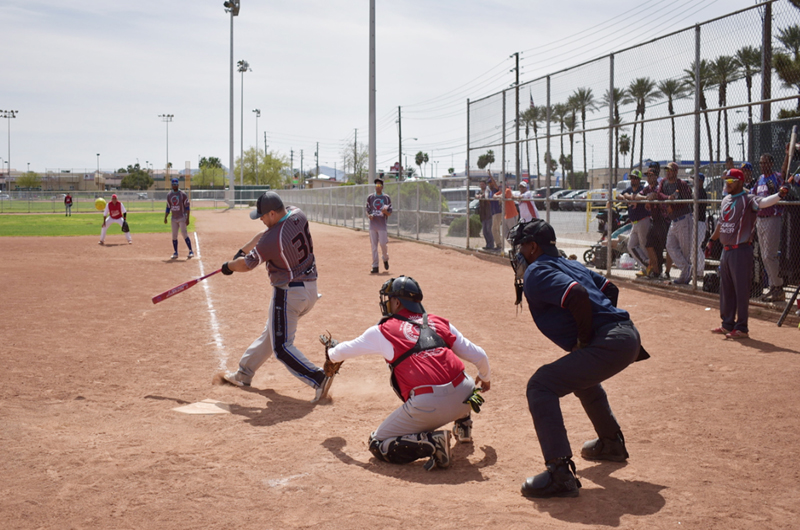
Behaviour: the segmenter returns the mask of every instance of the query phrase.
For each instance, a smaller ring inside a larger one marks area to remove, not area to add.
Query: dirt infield
[[[134,245],[126,245],[121,235],[109,236],[106,247],[97,246],[97,237],[0,239],[0,360],[6,372],[0,391],[0,517],[3,528],[182,529],[253,528],[544,528],[795,528],[800,514],[800,467],[796,454],[800,424],[800,332],[793,326],[777,328],[773,322],[751,320],[752,341],[730,342],[707,332],[719,324],[717,309],[621,286],[620,305],[629,310],[653,359],[633,365],[605,385],[632,455],[627,465],[588,462],[575,458],[583,488],[578,499],[531,501],[519,495],[522,480],[544,468],[524,395],[527,380],[537,367],[558,357],[557,348],[539,334],[527,312],[515,314],[511,268],[455,251],[390,239],[391,275],[409,274],[421,282],[427,311],[449,318],[466,336],[487,350],[494,370],[485,408],[475,419],[474,444],[454,446],[452,468],[425,473],[420,462],[400,467],[374,461],[365,444],[370,432],[400,403],[389,388],[386,364],[378,356],[346,361],[331,390],[332,401],[312,406],[313,390],[297,381],[274,357],[260,369],[250,390],[210,385],[221,364],[233,369],[243,351],[263,328],[271,292],[264,270],[227,277],[219,275],[154,307],[150,297],[221,265],[260,228],[241,210],[196,213],[201,259],[172,261],[168,234],[134,235]],[[370,275],[369,234],[312,223],[322,299],[299,326],[296,344],[319,364],[323,353],[316,336],[327,329],[338,339],[351,339],[379,319],[377,289],[390,274]],[[570,395],[561,401],[573,451],[595,435],[577,399]],[[210,398],[229,404],[231,415],[183,415],[171,409]]]

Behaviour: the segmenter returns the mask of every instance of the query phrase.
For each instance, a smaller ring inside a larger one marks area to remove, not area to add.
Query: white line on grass
[[[223,344],[215,311],[211,297],[209,286],[207,281],[201,282],[202,283],[206,297],[212,332],[213,340],[217,347],[218,369],[225,370],[227,366],[227,356]],[[205,275],[203,263],[200,254],[200,247],[197,232],[194,232],[195,243],[197,259],[200,267],[200,277]]]

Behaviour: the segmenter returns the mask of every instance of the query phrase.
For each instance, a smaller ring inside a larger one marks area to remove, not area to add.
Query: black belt
[[[301,282],[290,282],[288,285],[288,287],[304,287],[304,282],[300,281]]]

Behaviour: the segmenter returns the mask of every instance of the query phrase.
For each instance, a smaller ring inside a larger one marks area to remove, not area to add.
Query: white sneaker
[[[239,387],[247,386],[248,387],[250,386],[250,382],[241,381],[240,376],[238,371],[234,372],[227,372],[223,374],[223,379],[229,383]]]
[[[194,254],[191,250],[186,258],[189,259],[194,258]]]
[[[425,470],[430,471],[436,467],[444,469],[450,466],[450,431],[440,431],[433,432],[428,435],[429,439],[434,446],[434,453],[429,461],[422,466]]]
[[[328,377],[326,375],[322,382],[316,389],[315,397],[311,401],[311,403],[316,403],[321,399],[326,398],[332,382],[334,376]]]
[[[178,257],[178,253],[177,252],[173,253],[173,254],[170,259],[177,259]]]

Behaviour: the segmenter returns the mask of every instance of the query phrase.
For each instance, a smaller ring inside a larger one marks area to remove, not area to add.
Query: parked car
[[[572,192],[575,190],[560,190],[550,195],[550,206],[551,210],[559,210],[560,208],[559,199]]]
[[[574,211],[585,211],[587,206],[586,203],[587,197],[590,190],[585,190],[580,193],[574,196],[575,202],[573,202],[572,209]]]
[[[605,207],[609,199],[609,190],[605,189],[594,189],[588,191],[586,196],[582,199],[591,199],[592,208],[600,208]],[[575,209],[580,210],[585,210],[587,207],[586,201],[576,203]]]
[[[582,193],[584,193],[588,190],[568,190],[570,191],[561,197],[562,200],[559,203],[559,210],[564,211],[573,211],[575,207],[575,203],[571,201],[576,198]]]
[[[138,199],[141,199],[145,200],[149,198],[147,193],[138,193],[137,196]]]
[[[534,201],[537,208],[541,210],[545,208],[545,204],[544,200],[548,195],[548,187],[542,187],[536,189],[532,191],[532,197],[535,199],[540,199]],[[549,189],[549,194],[552,194],[563,189],[562,187],[554,186],[550,186]]]
[[[7,194],[4,193],[0,194],[0,200],[11,200],[11,197]]]

